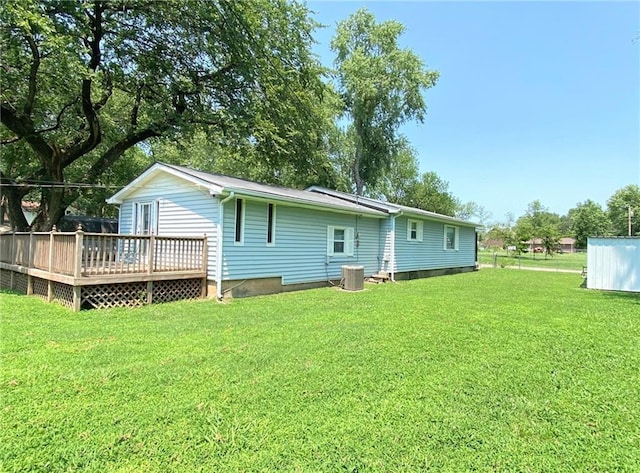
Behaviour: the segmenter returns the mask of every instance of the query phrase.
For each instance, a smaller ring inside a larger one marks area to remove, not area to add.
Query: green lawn
[[[498,254],[497,267],[511,266],[516,267],[529,267],[568,270],[582,271],[583,267],[587,265],[587,252],[555,254],[551,256],[546,256],[542,254],[525,253],[518,256],[511,252],[501,250],[497,251],[489,250],[480,250],[478,256],[480,264],[494,265],[494,254]]]
[[[480,272],[375,286],[357,294],[325,289],[239,300],[226,304],[202,301],[155,305],[139,309],[73,312],[29,297],[2,293],[0,404],[0,471],[164,472],[169,471],[470,471],[640,471],[640,296],[597,292],[581,288],[581,275],[489,269]]]

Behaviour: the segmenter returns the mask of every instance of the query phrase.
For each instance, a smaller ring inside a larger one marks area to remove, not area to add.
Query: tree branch
[[[135,128],[138,124],[138,113],[142,98],[142,93],[144,89],[144,84],[137,89],[136,94],[135,101],[131,112],[130,119],[130,124]]]
[[[128,135],[123,139],[112,146],[97,160],[89,170],[84,181],[90,183],[95,183],[105,170],[111,166],[122,156],[125,151],[139,143],[149,138],[162,136],[162,130],[152,128],[148,128]]]
[[[24,138],[36,153],[40,161],[43,166],[53,156],[54,150],[34,129],[34,124],[30,117],[26,116],[20,116],[4,102],[0,107],[0,117],[1,123],[14,133],[20,138]]]
[[[32,61],[29,73],[29,81],[27,98],[24,107],[23,112],[26,116],[30,116],[33,109],[37,87],[37,74],[40,64],[40,57],[38,48],[33,37],[25,34],[25,38],[28,44],[32,54]]]
[[[109,71],[104,71],[105,77],[106,86],[104,90],[100,100],[93,106],[96,112],[100,110],[107,102],[111,96],[113,91],[113,85]]]
[[[56,124],[50,127],[35,131],[37,133],[44,133],[56,130],[57,129],[61,126],[61,122],[62,116],[66,110],[77,102],[77,98],[71,102],[63,106],[63,107],[56,117]]]
[[[82,90],[81,94],[82,102],[82,108],[89,130],[89,136],[83,141],[75,145],[67,152],[63,163],[63,167],[68,166],[80,157],[97,147],[101,141],[102,135],[100,124],[94,105],[91,98],[92,80],[91,76],[82,81]],[[103,35],[102,26],[102,6],[98,1],[94,5],[94,15],[87,14],[92,21],[91,28],[93,32],[93,38],[86,40],[91,51],[91,57],[88,66],[91,72],[94,73],[101,63],[101,56],[100,43]]]
[[[23,138],[19,137],[21,136],[14,136],[14,137],[6,139],[0,141],[0,145],[7,145],[18,141]]]

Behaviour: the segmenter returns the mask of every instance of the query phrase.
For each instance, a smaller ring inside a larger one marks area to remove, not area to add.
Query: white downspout
[[[217,244],[216,267],[216,295],[218,300],[222,300],[222,290],[223,250],[224,231],[223,230],[224,208],[224,204],[236,196],[232,190],[229,195],[219,202],[219,219],[217,227]]]
[[[395,282],[395,275],[394,271],[395,267],[395,223],[396,215],[393,215],[391,219],[391,231],[390,254],[390,278],[392,282]]]
[[[395,283],[395,252],[396,230],[396,218],[404,213],[400,211],[393,215],[391,221],[391,240],[390,247],[391,245],[390,264],[391,268],[390,269],[390,280]]]

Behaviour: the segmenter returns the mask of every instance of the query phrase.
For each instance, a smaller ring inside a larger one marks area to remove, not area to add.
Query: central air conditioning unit
[[[348,266],[344,265],[346,266],[342,266],[342,286],[344,290],[353,291],[359,291],[364,289],[364,266]]]

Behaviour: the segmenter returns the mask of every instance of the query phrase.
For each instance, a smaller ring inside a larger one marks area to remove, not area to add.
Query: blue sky
[[[470,2],[312,1],[307,3],[317,20],[328,27],[316,32],[316,51],[325,66],[331,66],[334,58],[329,46],[337,22],[363,6],[374,13],[378,21],[394,19],[406,26],[400,46],[411,48],[432,69],[440,71],[439,83],[425,93],[428,111],[425,123],[405,125],[402,130],[417,151],[421,172],[434,171],[449,183],[451,192],[463,201],[473,200],[493,213],[493,220],[502,221],[508,211],[517,217],[526,211],[528,203],[538,199],[553,212],[564,214],[578,202],[591,199],[602,204],[617,190],[629,184],[640,184],[640,40],[633,41],[640,35],[640,2]]]

